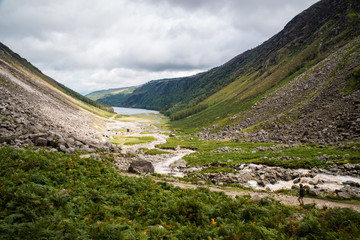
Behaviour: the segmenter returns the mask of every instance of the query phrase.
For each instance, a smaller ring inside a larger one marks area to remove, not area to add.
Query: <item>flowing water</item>
[[[174,151],[175,155],[165,160],[154,164],[155,172],[156,173],[173,176],[178,177],[183,177],[186,175],[182,172],[181,172],[178,166],[176,166],[176,162],[183,158],[186,155],[190,154],[194,152],[193,150],[189,150],[185,149],[186,150],[180,150]]]
[[[317,174],[312,177],[304,176],[311,171],[307,169],[297,169],[292,171],[299,173],[301,177],[301,183],[308,185],[315,185],[319,190],[322,189],[326,191],[331,192],[338,190],[344,187],[344,182],[351,181],[360,184],[360,177],[345,176],[325,174],[321,173]],[[244,186],[250,187],[257,190],[264,190],[268,188],[272,191],[275,191],[283,189],[291,189],[294,184],[294,180],[286,181],[281,180],[273,184],[267,184],[263,187],[259,186],[256,180],[251,180],[244,184]],[[254,167],[261,166],[254,164],[248,164],[250,165],[239,172],[248,173],[253,171]],[[262,165],[261,165],[262,168],[267,167]],[[271,166],[267,168],[272,168]]]

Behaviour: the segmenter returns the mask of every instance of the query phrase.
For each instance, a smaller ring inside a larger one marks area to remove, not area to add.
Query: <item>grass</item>
[[[166,151],[162,151],[158,149],[149,149],[141,148],[138,150],[144,151],[142,152],[148,155],[159,155],[164,154],[168,154],[170,153]]]
[[[120,136],[113,138],[110,142],[114,144],[121,145],[132,145],[148,143],[152,142],[156,140],[156,138],[152,136],[141,136],[137,137],[133,136]]]
[[[190,166],[201,166],[219,162],[229,166],[245,163],[250,163],[265,164],[271,166],[279,166],[293,168],[301,168],[324,167],[327,162],[333,161],[343,163],[360,163],[360,153],[354,144],[341,148],[333,146],[324,146],[313,144],[285,145],[270,143],[253,143],[243,142],[221,141],[205,141],[190,137],[186,135],[181,135],[177,138],[169,138],[167,143],[157,146],[164,149],[169,148],[174,149],[178,146],[185,148],[197,149],[196,152],[186,156],[184,158]],[[220,152],[216,152],[217,149],[226,147],[233,149],[241,149],[241,151]],[[227,171],[225,167],[222,171]]]
[[[180,129],[190,133],[196,132],[209,125],[216,124],[220,126],[229,125],[233,122],[228,118],[235,114],[249,109],[264,96],[274,91],[294,79],[316,63],[316,60],[308,61],[307,59],[316,51],[318,42],[315,42],[308,46],[302,51],[296,55],[285,54],[281,61],[273,67],[267,72],[252,71],[240,76],[239,78],[213,95],[204,100],[202,104],[210,105],[207,109],[191,116],[177,121],[171,122],[171,126],[176,129]],[[285,52],[288,46],[281,50]]]
[[[16,150],[0,147],[0,239],[292,239],[308,238],[315,239],[357,239],[360,235],[360,214],[350,209],[333,209],[321,210],[311,206],[302,209],[284,205],[271,199],[270,200],[254,202],[250,197],[237,197],[233,199],[223,193],[210,192],[207,188],[199,188],[195,190],[173,187],[165,182],[155,182],[148,178],[134,178],[119,176],[112,166],[112,159],[97,160],[90,158],[80,158],[76,156],[42,151]],[[300,221],[292,218],[294,213],[301,213],[304,218]]]

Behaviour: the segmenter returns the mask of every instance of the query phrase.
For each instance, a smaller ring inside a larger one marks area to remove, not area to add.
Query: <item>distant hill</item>
[[[121,107],[123,104],[123,102],[127,100],[127,99],[133,92],[137,87],[133,87],[117,88],[105,90],[102,90],[96,91],[86,95],[86,97],[98,102],[101,103],[111,106]]]
[[[201,136],[211,139],[215,138],[250,139],[261,140],[261,137],[256,137],[259,131],[266,132],[263,140],[280,141],[327,141],[338,141],[348,139],[353,139],[359,136],[355,129],[350,130],[344,122],[353,122],[344,111],[349,111],[358,117],[358,110],[353,107],[359,94],[358,71],[360,20],[360,0],[324,0],[315,4],[295,17],[285,26],[283,30],[262,44],[237,56],[221,66],[193,76],[181,78],[152,81],[136,89],[123,105],[130,107],[139,107],[159,110],[174,119],[173,126],[193,132],[206,128]],[[337,130],[329,127],[326,134],[320,133],[320,125],[300,120],[306,116],[309,120],[317,117],[322,114],[328,126],[345,125],[342,129],[346,134],[338,136]],[[281,106],[281,110],[269,109],[269,106],[277,106],[275,102],[270,103],[263,100],[274,97],[275,92],[280,93],[281,89],[294,92],[294,96],[276,100]],[[300,78],[305,86],[300,92],[291,87]],[[325,113],[334,115],[339,114],[345,119],[339,123]],[[315,112],[313,103],[321,103],[323,113]],[[297,137],[291,134],[292,123],[297,129]],[[311,88],[314,79],[323,79],[319,82]],[[333,106],[336,112],[332,114],[328,106]],[[334,101],[343,103],[335,108]],[[261,118],[256,117],[261,113],[257,111],[264,111]],[[347,102],[342,98],[348,98],[353,100]],[[282,129],[273,129],[269,126],[275,126]],[[292,135],[288,137],[282,137],[281,134]],[[333,98],[329,99],[326,94],[331,94]],[[313,76],[313,72],[317,72],[318,76]],[[321,101],[316,98],[323,95]],[[314,130],[316,136],[310,136]],[[294,103],[291,99],[298,99]],[[328,59],[337,59],[332,62]]]

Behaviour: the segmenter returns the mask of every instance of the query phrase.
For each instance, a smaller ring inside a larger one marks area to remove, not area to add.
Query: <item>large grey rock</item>
[[[354,187],[360,187],[360,184],[356,182],[349,180],[342,183],[345,185],[348,185]]]
[[[59,150],[65,153],[67,152],[67,148],[63,145],[59,145]]]
[[[349,193],[345,192],[341,192],[343,191],[337,193],[337,195],[342,199],[346,200],[350,200],[351,199],[351,195]]]
[[[141,173],[154,173],[154,167],[151,162],[144,160],[140,159],[131,163],[128,169],[128,171],[132,172]]]
[[[36,138],[34,142],[36,146],[47,146],[48,141],[46,140],[48,139],[41,137],[37,137],[39,138]]]

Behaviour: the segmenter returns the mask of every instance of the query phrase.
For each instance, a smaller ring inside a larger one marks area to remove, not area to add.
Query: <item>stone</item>
[[[40,137],[44,137],[47,135],[44,133],[37,133],[35,134],[30,134],[29,137],[33,142],[38,138]]]
[[[67,147],[66,149],[65,145],[59,145],[59,150],[65,153],[67,152]]]
[[[197,185],[206,185],[206,182],[204,181],[199,181],[198,180]]]
[[[139,159],[140,160],[136,160],[131,163],[128,169],[129,172],[142,173],[154,173],[154,167],[151,162],[145,160]]]
[[[42,137],[37,137],[39,138],[36,138],[34,142],[36,146],[47,146],[48,141],[46,141],[48,140]]]
[[[251,196],[251,199],[255,202],[260,202],[262,199],[262,197],[258,195],[255,195]]]
[[[296,178],[293,182],[295,184],[299,183],[301,180],[300,178]]]
[[[321,193],[320,189],[310,188],[309,193],[311,195],[317,196],[321,195]]]
[[[354,187],[360,187],[360,184],[356,182],[349,180],[344,182],[343,181],[343,185],[348,185]]]
[[[289,174],[285,174],[284,173],[283,178],[285,181],[289,181],[293,179],[292,178]]]
[[[97,160],[101,160],[101,156],[98,154],[93,153],[93,154],[90,155],[91,157]]]
[[[342,199],[346,200],[350,200],[351,199],[351,195],[350,194],[346,192],[341,191],[337,193],[338,197],[340,197]]]
[[[66,153],[70,154],[74,154],[75,153],[75,149],[72,147],[71,147],[67,149],[66,152]]]

